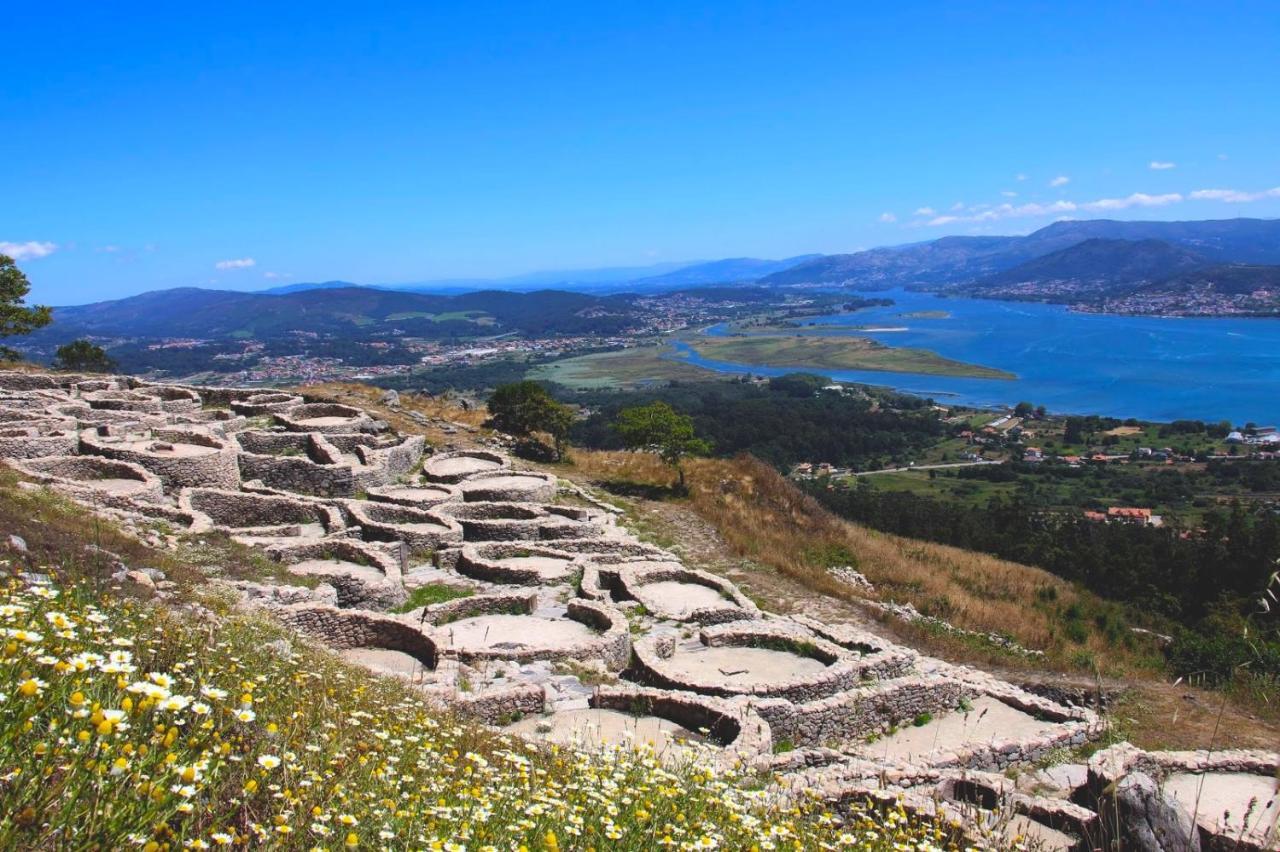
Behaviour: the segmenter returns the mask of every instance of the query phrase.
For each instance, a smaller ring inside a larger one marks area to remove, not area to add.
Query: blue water
[[[1074,313],[1061,306],[973,299],[942,299],[930,294],[897,290],[882,294],[895,304],[819,319],[834,326],[828,334],[859,334],[889,345],[929,349],[951,359],[1003,369],[1019,376],[1011,381],[868,371],[820,371],[838,380],[887,386],[947,402],[981,406],[1001,406],[1027,400],[1058,413],[1087,413],[1161,421],[1185,418],[1273,424],[1280,420],[1280,319],[1211,319],[1136,317]],[[789,369],[711,361],[681,346],[689,362],[720,371],[780,375]],[[901,314],[938,309],[952,314],[946,319],[907,318]],[[840,330],[839,325],[907,329],[903,331]],[[714,326],[707,333],[725,334],[725,326]]]

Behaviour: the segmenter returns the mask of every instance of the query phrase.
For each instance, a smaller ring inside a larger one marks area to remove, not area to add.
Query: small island
[[[941,310],[921,310],[901,313],[898,316],[905,319],[948,319],[953,316],[949,311]]]
[[[753,335],[725,337],[702,337],[689,341],[690,347],[701,356],[714,360],[741,364],[826,370],[862,370],[1007,380],[1017,378],[1014,374],[1002,370],[948,359],[928,350],[887,346],[871,339],[856,337],[820,337],[796,335]]]

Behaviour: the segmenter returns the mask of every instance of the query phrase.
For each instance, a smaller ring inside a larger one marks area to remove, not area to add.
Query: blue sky
[[[1280,217],[1280,12],[1274,3],[939,4],[775,3],[346,4],[221,2],[191,13],[174,4],[50,3],[8,7],[0,63],[0,249],[18,257],[40,301],[67,305],[176,285],[252,289],[293,281],[403,282],[707,258],[849,251],[958,233],[1025,233],[1061,217],[1174,218]]]

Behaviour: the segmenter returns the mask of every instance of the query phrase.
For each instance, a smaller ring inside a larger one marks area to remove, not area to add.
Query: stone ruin
[[[574,745],[649,743],[664,760],[696,760],[728,770],[758,772],[786,795],[818,795],[836,807],[853,801],[900,802],[918,814],[1023,836],[1048,849],[1091,849],[1106,835],[1134,849],[1277,849],[1277,753],[1145,752],[1121,743],[1074,764],[1059,759],[1100,736],[1105,725],[1091,709],[1043,698],[981,671],[923,656],[859,626],[764,612],[729,580],[685,565],[677,555],[638,540],[619,523],[617,510],[546,473],[519,468],[503,453],[476,449],[433,454],[421,436],[401,436],[364,410],[275,391],[159,385],[136,379],[0,372],[0,455],[27,477],[100,512],[143,525],[161,522],[181,532],[223,532],[280,565],[284,579],[271,583],[230,582],[245,606],[259,608],[359,665],[401,679],[433,700],[524,737]],[[407,609],[419,588],[431,604]]]

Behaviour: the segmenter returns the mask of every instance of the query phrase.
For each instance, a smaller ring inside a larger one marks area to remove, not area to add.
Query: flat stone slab
[[[453,646],[460,651],[490,651],[508,648],[514,650],[550,650],[578,646],[596,636],[586,625],[567,619],[556,619],[527,615],[488,615],[464,619],[441,626],[439,630],[450,637]]]
[[[983,696],[973,700],[973,709],[967,712],[957,711],[935,718],[927,724],[918,727],[909,725],[892,734],[858,749],[859,754],[874,759],[905,760],[946,750],[980,746],[1003,741],[1040,737],[1059,727],[1054,723],[1041,721],[1026,713],[988,696]]]
[[[378,490],[381,494],[393,499],[420,502],[437,502],[450,498],[451,492],[447,489],[431,485],[413,486],[388,486]]]
[[[194,444],[165,441],[158,441],[154,439],[145,439],[115,443],[104,442],[104,446],[114,449],[121,449],[133,452],[146,453],[159,457],[176,458],[192,458],[209,456],[219,453],[220,449]]]
[[[338,653],[346,661],[363,667],[378,673],[391,675],[412,680],[422,679],[427,673],[427,668],[418,660],[405,652],[378,648],[357,648],[343,650]]]
[[[482,458],[468,456],[443,459],[427,463],[431,473],[435,475],[452,477],[469,475],[498,469],[502,466],[498,462]]]
[[[760,686],[791,681],[820,674],[826,667],[821,661],[783,651],[760,648],[725,646],[676,653],[671,657],[661,661],[661,671],[675,679],[702,682],[717,680],[736,686]]]
[[[1280,780],[1260,775],[1245,773],[1175,773],[1165,780],[1164,789],[1175,797],[1188,813],[1194,815],[1197,823],[1211,833],[1245,840],[1264,848],[1278,848],[1270,844],[1280,844],[1280,827],[1277,822],[1277,813],[1280,809]]]
[[[101,479],[78,479],[74,481],[87,487],[113,495],[127,495],[147,490],[149,485],[141,480],[121,478],[105,478]]]
[[[545,477],[513,473],[511,474],[487,477],[482,479],[461,482],[460,487],[464,495],[476,491],[499,491],[508,492],[507,500],[520,500],[519,494],[534,494],[548,488],[548,482]],[[445,460],[442,464],[448,464],[458,460]]]
[[[519,570],[531,570],[537,572],[544,580],[553,580],[563,578],[569,574],[572,560],[545,556],[518,556],[494,560],[494,564]]]
[[[308,418],[295,421],[297,423],[304,426],[321,427],[335,426],[357,422],[359,418],[339,416],[323,416],[319,417]]]
[[[676,581],[660,581],[641,586],[633,592],[638,600],[652,611],[667,613],[682,617],[700,608],[733,606],[733,602],[727,599],[717,590],[700,584]]]
[[[610,746],[650,746],[658,755],[681,745],[677,741],[703,743],[703,737],[669,720],[652,716],[636,716],[614,710],[596,709],[564,710],[548,717],[527,718],[509,727],[509,731],[534,739],[545,740],[564,745],[587,747]]]
[[[1076,847],[1077,838],[1035,821],[1021,814],[1015,814],[1009,818],[1003,832],[1005,839],[1011,844],[1016,843],[1026,844],[1018,848],[1030,847],[1043,852],[1069,852]]]
[[[296,574],[323,576],[334,575],[346,575],[369,581],[380,581],[385,579],[383,572],[375,567],[340,559],[310,559],[289,565],[289,571]]]

